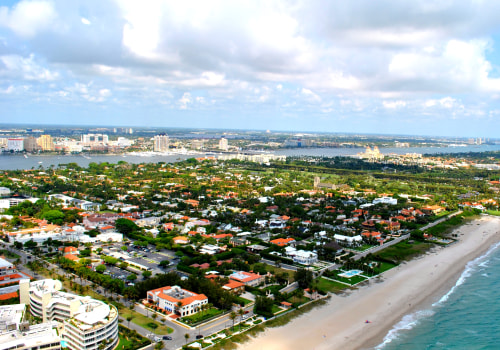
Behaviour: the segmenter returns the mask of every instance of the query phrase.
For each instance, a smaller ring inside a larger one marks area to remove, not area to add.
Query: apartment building
[[[62,342],[69,348],[73,350],[111,350],[118,344],[118,311],[114,306],[106,304],[98,300],[93,299],[88,296],[80,296],[61,291],[62,285],[60,281],[48,279],[31,282],[26,279],[19,282],[21,303],[28,304],[32,315],[41,318],[44,322],[57,321],[62,324],[61,334]]]

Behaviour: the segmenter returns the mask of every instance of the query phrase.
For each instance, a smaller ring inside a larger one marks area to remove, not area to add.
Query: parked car
[[[203,335],[196,335],[196,339],[202,339],[203,337]]]
[[[172,337],[170,336],[163,336],[163,338],[162,336],[163,340],[172,340]]]

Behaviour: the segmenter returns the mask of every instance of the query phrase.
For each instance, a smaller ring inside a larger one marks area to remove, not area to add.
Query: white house
[[[345,244],[349,246],[353,246],[361,244],[361,243],[363,240],[361,236],[360,235],[354,236],[348,236],[337,234],[336,235],[335,233],[334,238],[336,242],[341,244]]]
[[[391,197],[381,197],[373,200],[372,202],[374,205],[377,204],[384,204],[397,205],[397,199],[395,199]]]
[[[310,251],[298,250],[292,247],[286,247],[285,250],[288,257],[292,258],[294,262],[305,265],[311,265],[317,262],[318,261],[318,257],[317,253]]]
[[[152,290],[147,292],[147,301],[152,304],[153,304],[160,308],[169,312],[174,312],[182,316],[187,316],[195,313],[201,310],[201,305],[208,303],[208,298],[203,294],[197,294],[181,288],[178,286],[168,286]]]

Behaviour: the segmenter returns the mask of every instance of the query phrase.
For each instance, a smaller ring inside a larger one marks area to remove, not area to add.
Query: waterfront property
[[[358,275],[364,272],[360,270],[350,270],[342,273],[338,274],[339,277],[350,278]]]
[[[30,311],[33,316],[41,318],[44,322],[57,321],[62,324],[61,335],[62,341],[66,343],[68,348],[75,350],[112,350],[118,342],[118,313],[115,307],[94,299],[88,296],[81,296],[61,291],[62,285],[60,281],[48,279],[31,282],[26,278],[20,282],[20,302],[30,306]]]
[[[285,250],[288,257],[292,258],[294,262],[304,265],[311,265],[317,262],[318,260],[318,256],[316,252],[311,251],[297,250],[296,248],[290,247],[286,247]]]
[[[208,303],[208,298],[203,294],[199,294],[183,289],[178,286],[168,286],[152,290],[147,292],[147,302],[154,305],[159,308],[172,313],[176,313],[182,317],[191,315],[201,310],[201,306]]]

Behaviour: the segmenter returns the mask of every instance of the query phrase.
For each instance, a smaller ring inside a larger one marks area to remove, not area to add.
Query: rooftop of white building
[[[0,334],[6,332],[9,325],[15,325],[15,328],[18,328],[18,326],[22,321],[25,310],[25,304],[16,304],[14,305],[8,305],[0,306]]]
[[[109,321],[114,319],[116,309],[98,300],[93,299],[89,296],[81,296],[59,291],[62,287],[61,282],[57,280],[47,279],[43,280],[37,281],[30,283],[30,289],[41,298],[42,294],[51,293],[52,298],[47,306],[49,307],[54,304],[65,305],[69,305],[73,302],[78,301],[79,305],[78,310],[73,314],[73,319],[80,322],[79,327],[83,329],[90,328],[95,325],[108,323]]]
[[[36,348],[42,344],[53,343],[57,343],[61,341],[57,327],[57,322],[50,322],[35,325],[31,325],[28,329],[20,331],[21,330],[11,330],[0,335],[0,342],[2,349],[16,348],[16,347],[29,349]]]

